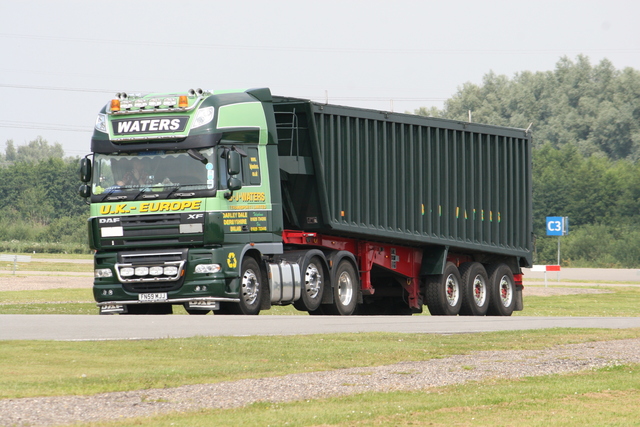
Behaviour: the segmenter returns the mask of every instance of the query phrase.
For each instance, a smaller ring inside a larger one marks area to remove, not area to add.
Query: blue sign
[[[568,217],[546,217],[546,224],[547,236],[560,236],[567,235],[569,230],[569,221]]]

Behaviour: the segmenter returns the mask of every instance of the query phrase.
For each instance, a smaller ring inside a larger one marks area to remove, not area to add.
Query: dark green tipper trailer
[[[170,312],[171,305],[184,304],[190,313],[256,313],[273,305],[292,305],[311,314],[408,314],[421,311],[425,303],[432,315],[508,315],[522,308],[522,268],[532,264],[531,135],[523,130],[316,103],[302,99],[271,96],[268,89],[229,92],[191,91],[185,94],[120,95],[101,111],[92,142],[93,161],[82,159],[83,195],[91,199],[92,211],[89,226],[92,247],[97,250],[94,294],[102,313]],[[120,178],[133,160],[148,163],[147,182],[126,185]],[[187,185],[186,170],[193,174]]]

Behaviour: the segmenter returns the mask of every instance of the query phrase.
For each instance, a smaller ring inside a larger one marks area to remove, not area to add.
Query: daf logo
[[[198,214],[189,214],[188,216],[188,220],[194,220],[202,218],[205,215],[201,213]]]
[[[120,218],[99,218],[99,224],[111,224],[118,223],[120,222]]]

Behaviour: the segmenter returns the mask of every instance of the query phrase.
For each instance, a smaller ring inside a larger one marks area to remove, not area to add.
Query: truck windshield
[[[198,190],[215,190],[215,176],[213,156],[213,148],[198,150],[203,158],[207,159],[207,163],[197,160],[185,151],[160,151],[139,153],[101,154],[95,154],[92,189],[92,194],[96,196],[118,193],[123,196],[135,196],[141,192],[191,191]]]

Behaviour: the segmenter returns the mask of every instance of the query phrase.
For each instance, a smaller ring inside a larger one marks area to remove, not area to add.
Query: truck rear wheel
[[[461,295],[461,285],[462,281],[457,267],[452,262],[447,262],[444,270],[443,275],[427,276],[426,287],[426,300],[427,306],[431,315],[449,315],[453,316],[458,314],[460,310],[462,300]]]
[[[353,315],[357,306],[359,286],[359,279],[351,262],[347,260],[342,260],[338,265],[335,271],[333,285],[333,293],[334,301],[332,305],[323,306],[323,310],[326,314],[345,315]]]
[[[322,260],[318,257],[314,256],[304,265],[302,270],[303,280],[300,299],[294,302],[294,307],[300,311],[308,311],[310,312],[318,310],[322,301],[323,295],[323,291],[325,284],[325,271]]]
[[[511,270],[506,264],[498,264],[490,267],[488,272],[489,276],[490,289],[490,301],[488,311],[488,315],[503,316],[511,316],[515,308],[516,302],[516,291],[514,278]]]
[[[487,273],[483,265],[477,262],[470,262],[462,265],[459,270],[462,282],[462,302],[460,310],[460,315],[465,315],[482,316],[486,315],[489,306],[490,296],[490,287]]]

